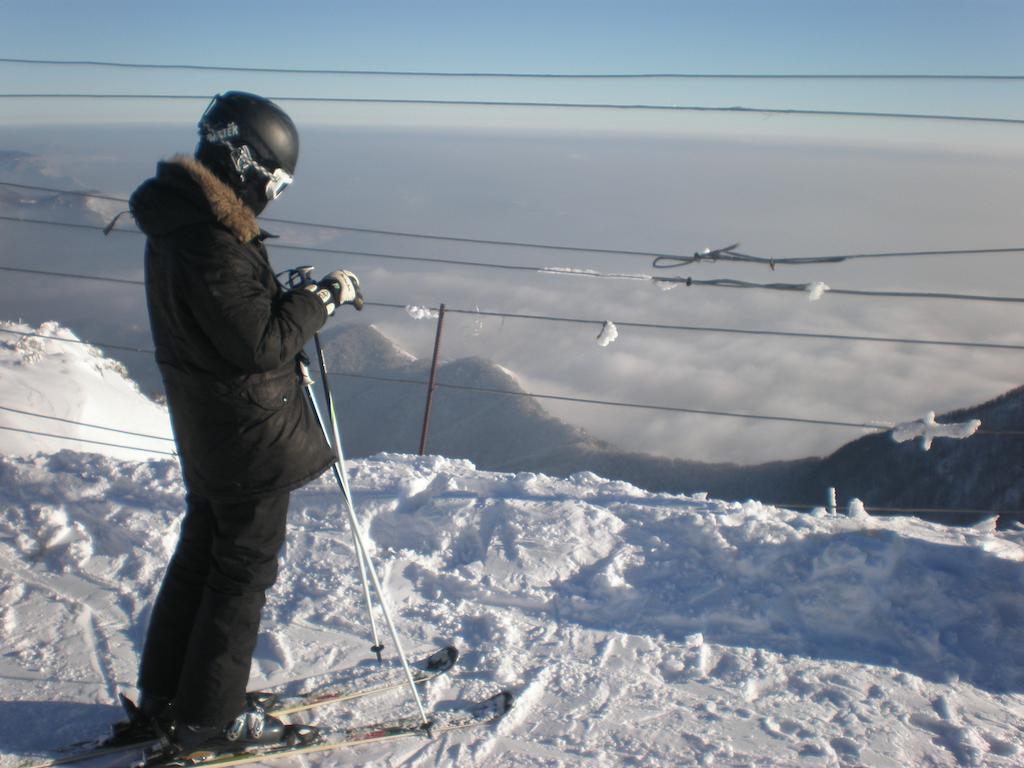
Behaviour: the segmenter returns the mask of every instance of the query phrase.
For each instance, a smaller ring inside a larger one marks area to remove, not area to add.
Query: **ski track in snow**
[[[1023,536],[985,528],[952,529],[912,520],[835,517],[647,492],[584,472],[569,479],[477,472],[467,461],[384,455],[350,464],[355,503],[409,652],[452,641],[464,652],[457,669],[424,689],[432,708],[510,688],[518,697],[515,709],[494,728],[302,758],[291,764],[405,766],[1007,766],[1024,764],[1024,674],[1017,649],[1024,638]],[[118,716],[116,691],[131,693],[146,613],[175,540],[183,490],[172,462],[136,463],[71,452],[0,461],[0,767],[16,766],[30,753],[96,733]],[[270,595],[254,664],[253,685],[304,689],[368,659],[370,642],[351,539],[332,482],[323,478],[293,495],[290,536],[280,580]],[[414,711],[406,692],[317,712],[317,720],[337,726]]]

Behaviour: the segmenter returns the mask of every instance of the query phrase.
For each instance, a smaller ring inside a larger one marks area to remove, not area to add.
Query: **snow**
[[[807,285],[806,290],[808,293],[808,301],[818,301],[823,297],[824,293],[830,290],[830,286],[821,281],[817,281]]]
[[[169,455],[174,449],[169,419],[165,408],[145,398],[120,363],[107,358],[97,348],[79,343],[72,331],[53,323],[46,323],[36,329],[21,323],[0,322],[0,429],[0,443],[6,456],[29,456],[38,451],[50,452],[73,447],[100,452],[105,455],[136,460]],[[66,438],[77,438],[77,444],[68,442]]]
[[[604,322],[601,330],[597,338],[597,343],[603,347],[607,347],[619,337],[618,329],[612,321],[609,320]]]
[[[451,641],[464,653],[455,670],[424,689],[431,708],[509,688],[518,696],[514,710],[496,728],[302,758],[306,766],[805,766],[1011,766],[1024,764],[1024,672],[1018,651],[1024,639],[1024,533],[995,531],[991,522],[955,529],[908,518],[875,518],[852,504],[848,514],[800,513],[761,504],[652,493],[586,472],[568,478],[477,471],[468,461],[383,454],[349,465],[355,505],[409,654]],[[96,734],[119,715],[116,692],[133,693],[137,659],[150,604],[175,540],[183,493],[177,462],[166,457],[138,461],[66,450],[23,455],[16,433],[0,432],[0,766],[8,768],[48,747]],[[327,476],[294,493],[282,573],[269,598],[253,669],[252,686],[295,690],[367,661],[372,655],[352,545],[333,480]],[[40,373],[50,405],[58,409],[94,388],[90,347],[52,342],[31,367],[7,355],[0,362],[5,398],[11,371]],[[406,692],[318,712],[318,721],[342,725],[415,710]],[[130,391],[93,404],[92,421],[117,423],[142,395]]]
[[[124,202],[117,200],[112,200],[101,197],[89,196],[82,199],[83,204],[86,209],[96,214],[103,222],[108,222],[128,207]]]
[[[439,312],[428,307],[417,305],[407,305],[405,309],[408,315],[412,318],[417,320],[428,319],[437,319],[439,315]]]
[[[921,446],[924,451],[930,450],[933,440],[940,437],[955,439],[965,439],[975,434],[981,425],[981,420],[975,419],[960,423],[940,424],[936,422],[935,411],[930,411],[923,419],[899,424],[893,428],[891,433],[894,441],[903,442],[917,438],[921,438]]]
[[[399,345],[381,333],[381,336],[387,344],[392,355],[407,362],[415,362],[417,358],[413,355],[399,346]],[[376,325],[370,323],[369,327],[379,332],[379,330]]]
[[[609,273],[587,268],[581,268],[562,266],[547,266],[536,269],[538,273],[554,275],[582,277],[593,277],[613,279],[652,281],[652,276],[641,273]]]

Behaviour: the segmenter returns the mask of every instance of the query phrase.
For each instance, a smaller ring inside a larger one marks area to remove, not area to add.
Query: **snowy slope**
[[[464,651],[456,672],[426,688],[431,707],[509,687],[519,698],[507,720],[491,730],[305,758],[301,764],[490,768],[494,766],[1010,766],[1024,764],[1024,668],[1019,650],[1024,642],[1024,534],[993,531],[991,524],[957,530],[912,520],[796,513],[772,507],[652,493],[585,473],[566,478],[481,472],[463,460],[384,454],[350,464],[355,499],[410,651],[452,641]],[[118,716],[116,691],[131,693],[146,614],[174,541],[183,491],[174,460],[132,461],[67,451],[22,458],[7,448],[13,433],[0,433],[0,766],[7,768],[53,745],[92,735]],[[253,672],[253,685],[298,688],[308,676],[320,682],[372,655],[350,536],[338,513],[335,487],[327,477],[295,493],[285,563],[268,605]],[[397,693],[347,709],[325,710],[319,719],[339,723],[414,711],[407,697]],[[108,401],[96,421],[115,420],[127,399]],[[63,381],[68,393],[80,390],[74,365]]]
[[[141,459],[166,456],[174,450],[167,410],[145,398],[120,364],[105,357],[97,348],[79,343],[71,331],[54,323],[46,323],[37,328],[18,323],[2,322],[0,328],[0,357],[0,428],[0,442],[4,455],[29,456],[38,451],[51,452],[71,447],[120,458]]]

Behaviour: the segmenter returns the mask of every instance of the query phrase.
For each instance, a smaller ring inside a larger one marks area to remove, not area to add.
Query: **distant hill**
[[[841,499],[857,496],[868,506],[1005,510],[1024,510],[1024,386],[983,404],[960,409],[937,417],[940,422],[962,422],[980,418],[983,432],[1016,432],[1004,435],[978,434],[966,440],[936,440],[929,451],[924,451],[917,441],[898,444],[888,434],[870,435],[849,443],[819,462],[802,477],[793,476],[792,491],[796,500],[810,499],[815,489],[835,485]],[[933,519],[961,523],[976,520],[976,516],[951,517],[942,514]]]
[[[467,358],[440,365],[427,452],[469,459],[481,469],[542,472],[562,476],[585,470],[655,491],[692,493],[705,491],[715,498],[743,501],[751,498],[780,505],[825,505],[827,489],[835,486],[840,506],[857,497],[869,507],[1010,510],[1024,509],[1024,441],[1018,436],[978,435],[968,440],[936,440],[927,453],[916,441],[898,445],[888,433],[866,436],[844,446],[829,456],[745,466],[726,463],[711,464],[623,451],[551,416],[532,398],[453,389],[444,385],[523,392],[512,373],[481,358]],[[345,326],[325,334],[325,352],[331,372],[357,375],[339,377],[335,388],[343,418],[344,440],[349,455],[364,456],[386,451],[411,453],[418,450],[430,363],[407,354],[372,326]],[[987,403],[940,416],[941,423],[980,418],[983,431],[1024,431],[1024,387]],[[940,514],[935,519],[958,524],[973,522],[977,516]],[[386,382],[379,379],[402,379],[405,383]]]
[[[1024,439],[1024,386],[983,404],[953,411],[936,417],[942,424],[980,419],[983,433],[964,440],[937,439],[926,452],[917,440],[897,444],[888,432],[868,435],[848,443],[827,457],[774,462],[750,466],[674,461],[654,457],[603,452],[593,453],[587,460],[594,472],[611,477],[621,476],[647,489],[680,492],[708,491],[711,497],[741,501],[751,499],[779,505],[825,505],[828,488],[834,487],[841,507],[857,497],[868,507],[902,509],[1023,510],[1024,506]],[[977,514],[934,513],[917,515],[950,524],[969,524],[978,520]],[[1017,433],[992,436],[983,432]],[[1001,516],[1001,522],[1010,522],[1010,516]]]
[[[9,174],[16,175],[26,183],[40,183],[46,179],[44,162],[41,157],[24,151],[0,149],[0,174]]]
[[[101,198],[86,197],[82,194],[68,194],[21,187],[0,185],[0,208],[8,212],[30,217],[35,213],[45,214],[47,220],[65,221],[77,223],[101,223],[105,225],[114,215],[127,207],[127,203]],[[21,151],[0,150],[0,180],[13,183],[48,189],[87,191],[76,179],[60,174],[46,158]]]
[[[514,377],[501,367],[479,358],[467,358],[441,364],[432,410],[428,452],[471,460],[481,469],[525,468],[524,463],[538,468],[542,462],[531,460],[591,443],[592,439],[582,430],[555,419],[531,398],[449,389],[445,385],[494,389],[524,393]],[[355,374],[366,378],[339,376],[336,384],[332,383],[343,416],[344,442],[347,452],[358,457],[385,451],[417,453],[422,429],[430,361],[421,361],[404,352],[372,326],[344,326],[323,335],[328,370],[336,374]],[[404,380],[407,384],[382,381],[374,378]]]

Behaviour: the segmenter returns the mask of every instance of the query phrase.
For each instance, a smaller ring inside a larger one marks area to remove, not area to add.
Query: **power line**
[[[1024,516],[1024,510],[989,510],[940,508],[884,507],[864,506],[865,512],[884,515],[927,514],[969,514],[983,516],[992,516],[1005,515]],[[20,433],[82,443],[106,446],[174,457],[176,453],[86,439],[0,425],[0,429]],[[786,509],[816,509],[824,505],[795,504],[772,502],[771,506]],[[426,382],[414,382],[410,380],[393,380],[382,377],[364,376],[349,374],[330,373],[334,376],[347,376],[396,382],[424,384]],[[459,388],[451,384],[449,388]],[[101,429],[109,429],[104,427],[95,427]]]
[[[657,330],[732,334],[877,343],[938,346],[1015,351],[1024,351],[1024,345],[1002,343],[892,337],[805,332],[657,323],[615,320],[616,327]],[[504,312],[476,309],[446,308],[446,312],[452,314],[592,325],[602,326],[607,319],[584,318]],[[22,273],[35,275],[143,286],[144,281],[24,268],[0,266],[0,272]],[[409,305],[378,302],[365,302],[364,306],[403,310],[407,311]],[[129,351],[147,351],[128,347],[120,347]]]
[[[438,383],[437,387],[457,390],[555,400],[592,404],[702,415],[725,416],[748,419],[789,422],[879,430],[886,430],[892,428],[885,425],[811,419],[800,417],[761,415],[657,405],[611,401],[555,395],[540,394],[490,388]],[[425,382],[407,379],[400,379],[359,374],[333,373],[329,375],[344,376],[397,383],[415,383],[423,386]],[[0,328],[0,332],[19,335],[45,338],[50,340],[83,343],[78,340],[64,339],[4,329]],[[93,346],[104,347],[103,343],[94,343]]]
[[[425,240],[556,251],[613,255],[636,256],[653,260],[653,266],[660,269],[673,268],[702,262],[733,261],[756,263],[769,266],[843,262],[850,260],[907,257],[1024,253],[1024,246],[1016,247],[901,251],[870,253],[866,252],[808,257],[760,257],[731,252],[732,248],[710,249],[687,256],[656,251],[610,248],[482,238],[341,225],[262,216],[264,222],[329,230],[401,237]],[[51,193],[83,196],[128,204],[127,198],[84,191],[62,189],[0,181],[0,185]],[[454,264],[470,263],[452,260]],[[534,269],[529,267],[518,267],[522,269]],[[375,254],[383,258],[388,255]],[[471,263],[482,266],[487,264]]]
[[[60,422],[76,426],[84,427],[119,433],[121,434],[168,442],[174,442],[173,438],[164,437],[131,431],[78,421],[70,419],[21,410],[16,408],[0,405],[0,410],[11,412],[26,416]]]
[[[83,443],[138,451],[169,456],[176,456],[177,454],[170,452],[137,447],[100,441],[36,431],[0,425],[0,430],[3,430],[26,434]]]
[[[815,419],[800,417],[743,413],[629,402],[612,401],[579,397],[509,391],[492,388],[445,384],[438,381],[436,387],[493,394],[509,395],[569,402],[659,411],[745,419],[820,425],[886,431],[892,428],[887,425]]]
[[[672,406],[604,400],[499,389],[495,388],[450,384],[437,382],[435,387],[455,390],[520,397],[555,400],[579,403],[701,415],[717,416],[756,420],[777,421],[886,431],[892,427],[885,425],[771,415],[746,414],[734,412],[707,410]],[[346,373],[332,372],[328,375],[374,380],[384,382],[426,385],[425,381]]]
[[[403,77],[544,79],[720,79],[843,80],[968,80],[1023,81],[1024,76],[1003,74],[880,73],[722,73],[674,72],[600,73],[457,71],[289,68],[285,67],[264,67],[162,63],[121,62],[94,60],[61,60],[14,58],[0,58],[0,63],[31,65],[87,66],[134,69],[238,72],[299,75],[341,75]]]
[[[879,298],[943,299],[948,300],[965,300],[983,302],[1010,303],[1024,303],[1024,297],[948,293],[938,292],[880,291],[825,287],[824,291],[831,294]],[[746,289],[758,289],[793,292],[807,292],[812,288],[812,284],[798,283],[757,283],[732,279],[723,279],[701,280],[689,277],[685,278],[651,278],[654,282],[667,283],[675,283],[688,286],[695,286]]]
[[[864,506],[865,511],[869,513],[898,515],[913,514],[970,514],[982,516],[1024,516],[1024,510],[986,510],[942,508],[880,507]],[[20,433],[82,443],[99,445],[175,457],[175,453],[91,440],[0,425],[0,430],[10,431]],[[791,504],[772,502],[771,506],[784,509],[812,509],[823,508],[823,505],[798,504]],[[352,374],[328,374],[342,376]]]
[[[896,515],[929,514],[966,514],[984,516],[1024,516],[1024,510],[992,510],[941,508],[887,507],[868,506],[864,505],[865,512],[883,516]],[[781,509],[808,510],[825,508],[825,504],[792,504],[780,502],[761,502]],[[846,516],[842,513],[837,513],[837,516]]]
[[[884,433],[892,429],[892,425],[850,422],[831,420],[822,420],[800,417],[741,413],[650,404],[624,402],[535,393],[437,382],[436,387],[450,389],[511,396],[558,400],[579,403],[701,415],[729,417],[744,419],[775,421],[873,430]],[[426,385],[427,381],[361,374],[333,372],[328,375],[377,381],[390,383]],[[980,435],[1007,437],[1017,437],[1024,436],[1024,431],[1006,431],[978,430],[973,434]]]
[[[727,247],[716,249],[707,249],[687,257],[677,256],[656,256],[651,267],[658,269],[668,269],[708,262],[714,263],[720,261],[758,264],[768,266],[772,269],[781,265],[804,265],[830,263],[839,263],[851,260],[927,256],[1001,254],[1024,252],[1024,247],[1018,247],[987,249],[963,249],[866,253],[859,253],[814,257],[770,257],[754,256],[736,252],[739,243]]]
[[[547,399],[588,404],[701,415],[728,417],[757,420],[774,421],[886,431],[892,429],[891,425],[816,419],[788,416],[753,414],[641,403],[635,403],[497,389],[454,384],[436,383],[439,388],[540,399]],[[331,373],[331,375],[394,383],[426,385],[424,381],[348,373]],[[67,339],[0,328],[0,333],[48,339],[52,341],[72,343],[89,343],[74,339]],[[1024,436],[1024,432],[979,430],[975,433],[998,436]],[[113,346],[98,342],[91,342],[92,346],[103,348]]]
[[[433,263],[493,269],[521,271],[564,276],[637,280],[668,284],[683,284],[689,287],[694,286],[755,289],[795,292],[808,292],[814,284],[770,283],[757,283],[728,279],[665,278],[642,274],[611,274],[554,267],[539,267],[424,257],[418,257],[319,247],[291,245],[277,242],[274,247],[282,250],[429,263]],[[928,292],[855,290],[827,287],[826,291],[833,294],[877,298],[942,299],[984,302],[1009,303],[1024,303],[1024,297]],[[107,228],[96,225],[79,224],[0,215],[0,221],[44,225],[106,232]],[[114,229],[115,232],[140,235],[139,231]]]
[[[650,251],[602,248],[582,246],[468,237],[464,236],[442,235],[385,229],[350,226],[276,218],[263,216],[262,221],[279,224],[317,228],[332,231],[339,231],[402,237],[427,240],[534,249],[570,252],[581,252],[614,255],[628,255],[654,259],[665,259],[684,258],[674,254]],[[125,203],[129,202],[127,198],[95,194],[88,192],[60,189],[0,181],[0,186],[8,186],[57,194],[65,194],[85,196]],[[1024,247],[1018,250],[1024,251]]]
[[[417,106],[454,106],[477,107],[580,109],[587,110],[687,112],[724,113],[747,115],[762,115],[773,114],[795,116],[830,117],[856,117],[890,119],[925,120],[1024,125],[1024,118],[890,112],[731,106],[726,107],[670,104],[626,104],[620,103],[469,100],[281,96],[271,96],[272,101],[289,102],[329,104],[383,104]],[[72,99],[209,101],[210,95],[162,94],[75,93],[27,93],[1,93],[0,99]]]
[[[24,223],[58,227],[62,228],[83,229],[103,232],[105,228],[97,225],[86,224],[37,219],[4,215],[0,215],[0,220],[18,223]],[[111,231],[122,233],[142,235],[142,233],[136,230],[127,230],[115,229]]]
[[[99,199],[125,203],[129,203],[128,198],[119,197],[91,191],[81,190],[72,190],[35,185],[31,185],[6,181],[0,181],[0,186],[11,187],[36,191],[65,195],[71,195]]]
[[[328,372],[328,376],[335,376],[387,383],[405,384],[421,386],[427,386],[429,381],[425,380],[382,376],[369,374],[361,374],[345,372]]]
[[[989,510],[967,509],[935,508],[886,507],[871,507],[865,506],[865,511],[883,514],[890,514],[897,515],[923,513],[930,514],[942,514],[946,513],[953,514],[996,515],[1023,515],[1024,511],[1020,510]]]
[[[1003,349],[1019,351],[1024,350],[1024,345],[961,341],[957,341],[835,334],[722,327],[651,323],[614,320],[616,327],[664,330],[789,337],[798,338],[920,345],[927,345]],[[446,313],[487,316],[544,321],[598,325],[603,324],[603,320],[489,311],[452,308],[446,306]],[[377,306],[396,307],[400,305],[384,305]]]
[[[99,348],[147,354],[155,354],[155,349],[150,349],[118,345],[110,343],[75,339],[63,338],[28,332],[17,331],[10,329],[0,328],[0,333],[15,335],[28,338],[36,338],[64,343],[71,343],[92,346]]]
[[[140,286],[144,285],[144,281],[100,276],[96,276],[73,273],[62,272],[16,267],[0,267],[0,271],[45,276],[113,283]]]
[[[568,401],[592,404],[607,405],[653,410],[755,419],[803,423],[882,430],[891,428],[885,425],[807,419],[799,417],[765,416],[667,406],[609,401],[554,395],[535,394],[505,390],[438,383],[438,387],[487,393]],[[425,383],[411,380],[338,373],[333,375],[346,376],[398,383],[416,383],[421,385]],[[0,328],[0,332],[24,336],[39,337],[39,335]],[[40,337],[55,341],[79,341],[42,336]],[[94,346],[107,346],[95,342]]]

